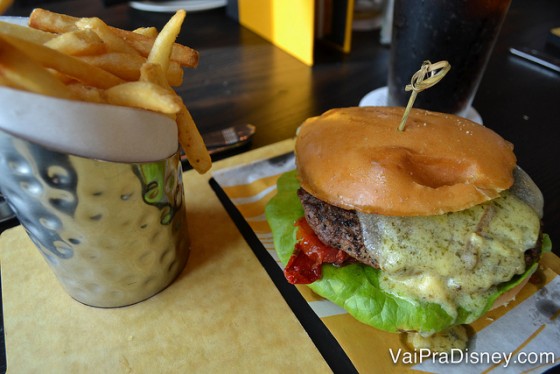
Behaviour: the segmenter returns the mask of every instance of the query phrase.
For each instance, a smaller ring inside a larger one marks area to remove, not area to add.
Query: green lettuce
[[[474,311],[459,308],[457,316],[451,316],[438,304],[401,297],[384,291],[379,286],[379,282],[381,271],[366,265],[356,263],[340,267],[324,263],[322,278],[308,285],[314,292],[340,306],[359,321],[385,331],[394,332],[414,330],[426,333],[434,333],[458,324],[471,323],[487,312],[497,298],[521,282],[535,270],[539,264],[535,264],[523,274],[515,277],[510,281],[499,285],[494,293],[490,295],[485,307]],[[272,231],[275,249],[280,260],[285,266],[293,253],[296,241],[296,228],[293,223],[305,213],[297,195],[299,184],[294,170],[282,175],[277,182],[277,193],[266,206],[265,213]],[[543,242],[547,242],[550,248],[550,240],[544,237]]]

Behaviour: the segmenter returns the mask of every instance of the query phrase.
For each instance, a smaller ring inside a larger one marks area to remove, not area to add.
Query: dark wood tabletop
[[[199,67],[185,72],[184,84],[178,89],[202,132],[219,129],[236,124],[251,123],[257,127],[256,134],[249,148],[255,148],[293,137],[296,129],[305,119],[335,107],[357,106],[361,98],[373,89],[387,85],[389,48],[380,44],[379,31],[353,31],[352,50],[348,55],[319,47],[316,52],[314,67],[309,67],[226,16],[224,7],[213,10],[189,13],[178,41],[198,50],[200,54]],[[550,235],[557,255],[560,241],[560,84],[560,74],[509,54],[509,48],[524,46],[542,50],[560,57],[560,50],[546,44],[549,29],[560,26],[560,2],[556,0],[513,0],[513,1],[474,101],[473,105],[481,115],[485,124],[514,144],[519,165],[530,174],[545,196],[544,231]],[[110,25],[128,29],[144,26],[162,27],[169,18],[169,14],[143,12],[131,9],[126,3],[105,7],[101,1],[66,0],[34,2],[43,8],[76,16],[98,16]],[[33,6],[32,1],[25,1],[9,9],[7,15],[28,16]],[[18,222],[0,223],[0,232]],[[0,367],[5,370],[5,359],[1,358]]]

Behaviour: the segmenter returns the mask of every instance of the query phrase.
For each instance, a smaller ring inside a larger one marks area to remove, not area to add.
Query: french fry
[[[140,70],[146,59],[137,55],[132,55],[124,53],[110,52],[105,54],[86,56],[78,56],[79,59],[87,63],[98,67],[105,70],[126,81],[134,81],[140,79]],[[183,78],[183,71],[179,64],[171,62],[166,75],[166,78],[171,86],[178,86],[182,84]]]
[[[177,115],[177,119],[179,142],[181,145],[190,164],[198,173],[203,174],[211,168],[212,164],[211,158],[209,154],[202,138],[190,113],[184,104],[181,101],[181,109]]]
[[[114,105],[120,105],[145,109],[167,114],[173,114],[181,111],[181,99],[174,93],[153,83],[137,81],[139,82],[129,82],[115,86],[106,90],[104,95],[107,102]]]
[[[146,69],[147,79],[154,79],[154,82],[165,88],[170,88],[169,86],[176,86],[182,84],[183,75],[183,71],[180,65],[175,62],[170,61],[170,54],[175,40],[180,31],[183,22],[186,14],[185,11],[180,10],[169,20],[157,36],[151,51],[147,59]],[[167,72],[166,76],[167,82],[163,83],[163,71]],[[159,70],[151,65],[160,65]]]
[[[149,82],[158,85],[163,88],[170,89],[170,85],[166,77],[163,72],[161,65],[153,63],[146,62],[142,66],[140,70],[140,81]]]
[[[194,68],[198,65],[199,56],[197,51],[186,46],[175,43],[173,46],[171,54],[171,60],[177,62],[183,66]],[[141,55],[148,56],[154,43],[154,39],[138,34],[124,30],[117,29],[114,31],[123,38],[127,40],[127,42],[140,52]]]
[[[142,66],[140,70],[141,75],[139,80],[142,82],[148,82],[154,84],[163,88],[167,90],[171,93],[177,95],[170,86],[168,81],[159,64],[154,64],[146,62]],[[166,115],[175,121],[177,120],[175,112],[172,114],[168,114]],[[180,98],[177,99],[181,100]]]
[[[0,21],[0,34],[7,35],[15,36],[35,43],[42,44],[47,42],[57,36],[57,34],[48,32],[19,25],[6,22]]]
[[[8,82],[8,86],[36,93],[59,98],[70,99],[74,97],[72,93],[63,83],[58,80],[46,69],[31,59],[23,52],[13,46],[2,38],[0,38],[0,75],[4,80]]]
[[[176,86],[180,86],[183,82],[184,71],[180,64],[174,61],[170,61],[169,63],[169,67],[166,74],[167,78],[168,81],[170,85],[176,87]]]
[[[54,38],[44,43],[44,45],[52,49],[54,49],[62,53],[74,56],[91,55],[97,55],[106,52],[107,48],[105,43],[101,39],[94,31],[87,29],[85,30],[78,30],[58,35]]]
[[[76,23],[79,18],[52,12],[43,9],[35,8],[30,15],[29,25],[34,28],[49,32],[62,33],[77,29]],[[147,57],[150,52],[155,39],[130,31],[120,29],[109,26],[111,30],[138,51],[142,56]],[[196,67],[198,63],[198,51],[176,43],[173,46],[171,54],[171,60],[177,62],[183,66],[190,67]]]
[[[163,73],[168,69],[171,50],[175,40],[180,31],[185,15],[184,11],[178,10],[162,29],[155,41],[146,63],[142,66],[141,73],[141,80],[149,81],[171,91],[169,84]],[[177,113],[176,120],[178,127],[179,142],[183,148],[188,161],[195,170],[201,174],[205,173],[211,168],[212,162],[209,154],[202,138],[190,113],[184,104],[180,99],[180,111]]]
[[[67,15],[48,11],[40,8],[36,8],[31,12],[28,23],[31,28],[38,29],[58,34],[76,30],[77,29],[76,22],[80,19]]]
[[[163,71],[167,71],[169,66],[169,62],[172,49],[176,39],[181,29],[186,13],[184,10],[178,10],[165,25],[155,40],[151,50],[147,58],[147,62],[159,64]]]
[[[109,51],[115,52],[126,53],[131,55],[140,54],[124,40],[115,34],[101,19],[96,17],[92,18],[81,18],[75,23],[78,28],[82,30],[89,29],[93,30],[106,44]]]
[[[157,28],[153,27],[141,27],[134,30],[132,31],[135,33],[151,38],[156,38],[158,34],[158,32]]]
[[[121,53],[117,52],[109,52],[109,53],[87,56],[78,56],[79,59],[87,63],[98,67],[113,74],[122,79],[128,81],[134,81],[140,79],[140,69],[145,60],[144,58],[136,54]]]
[[[13,88],[18,88],[13,86],[13,85],[7,78],[2,75],[1,70],[1,66],[0,68],[0,86],[10,87]]]
[[[104,93],[102,89],[97,88],[85,85],[79,82],[71,82],[66,85],[68,88],[78,100],[89,102],[100,103],[106,103],[106,99],[104,97]]]
[[[4,35],[3,38],[15,47],[26,53],[31,58],[43,66],[57,70],[59,72],[74,78],[84,83],[95,87],[104,88],[109,88],[125,82],[123,80],[104,70],[86,63],[76,58],[64,54],[45,46],[32,43],[28,41],[10,36]]]
[[[13,0],[0,0],[0,14],[2,14],[13,2]]]

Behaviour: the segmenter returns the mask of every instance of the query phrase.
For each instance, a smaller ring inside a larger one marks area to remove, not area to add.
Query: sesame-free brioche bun
[[[404,111],[402,107],[350,107],[330,110],[320,116],[308,119],[301,126],[297,135],[295,148],[297,168],[301,187],[316,197],[334,206],[369,213],[398,216],[428,216],[463,210],[494,198],[513,184],[513,171],[516,161],[512,145],[490,129],[460,117],[412,108],[404,131],[397,130]]]

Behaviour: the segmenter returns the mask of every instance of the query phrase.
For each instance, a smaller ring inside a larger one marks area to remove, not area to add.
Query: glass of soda
[[[412,76],[426,59],[433,63],[442,60],[447,60],[451,66],[449,73],[437,84],[419,94],[413,106],[420,108],[465,116],[471,105],[504,19],[510,6],[511,0],[395,0],[394,7],[391,51],[388,82],[388,104],[392,106],[405,106],[411,93],[404,91]]]

